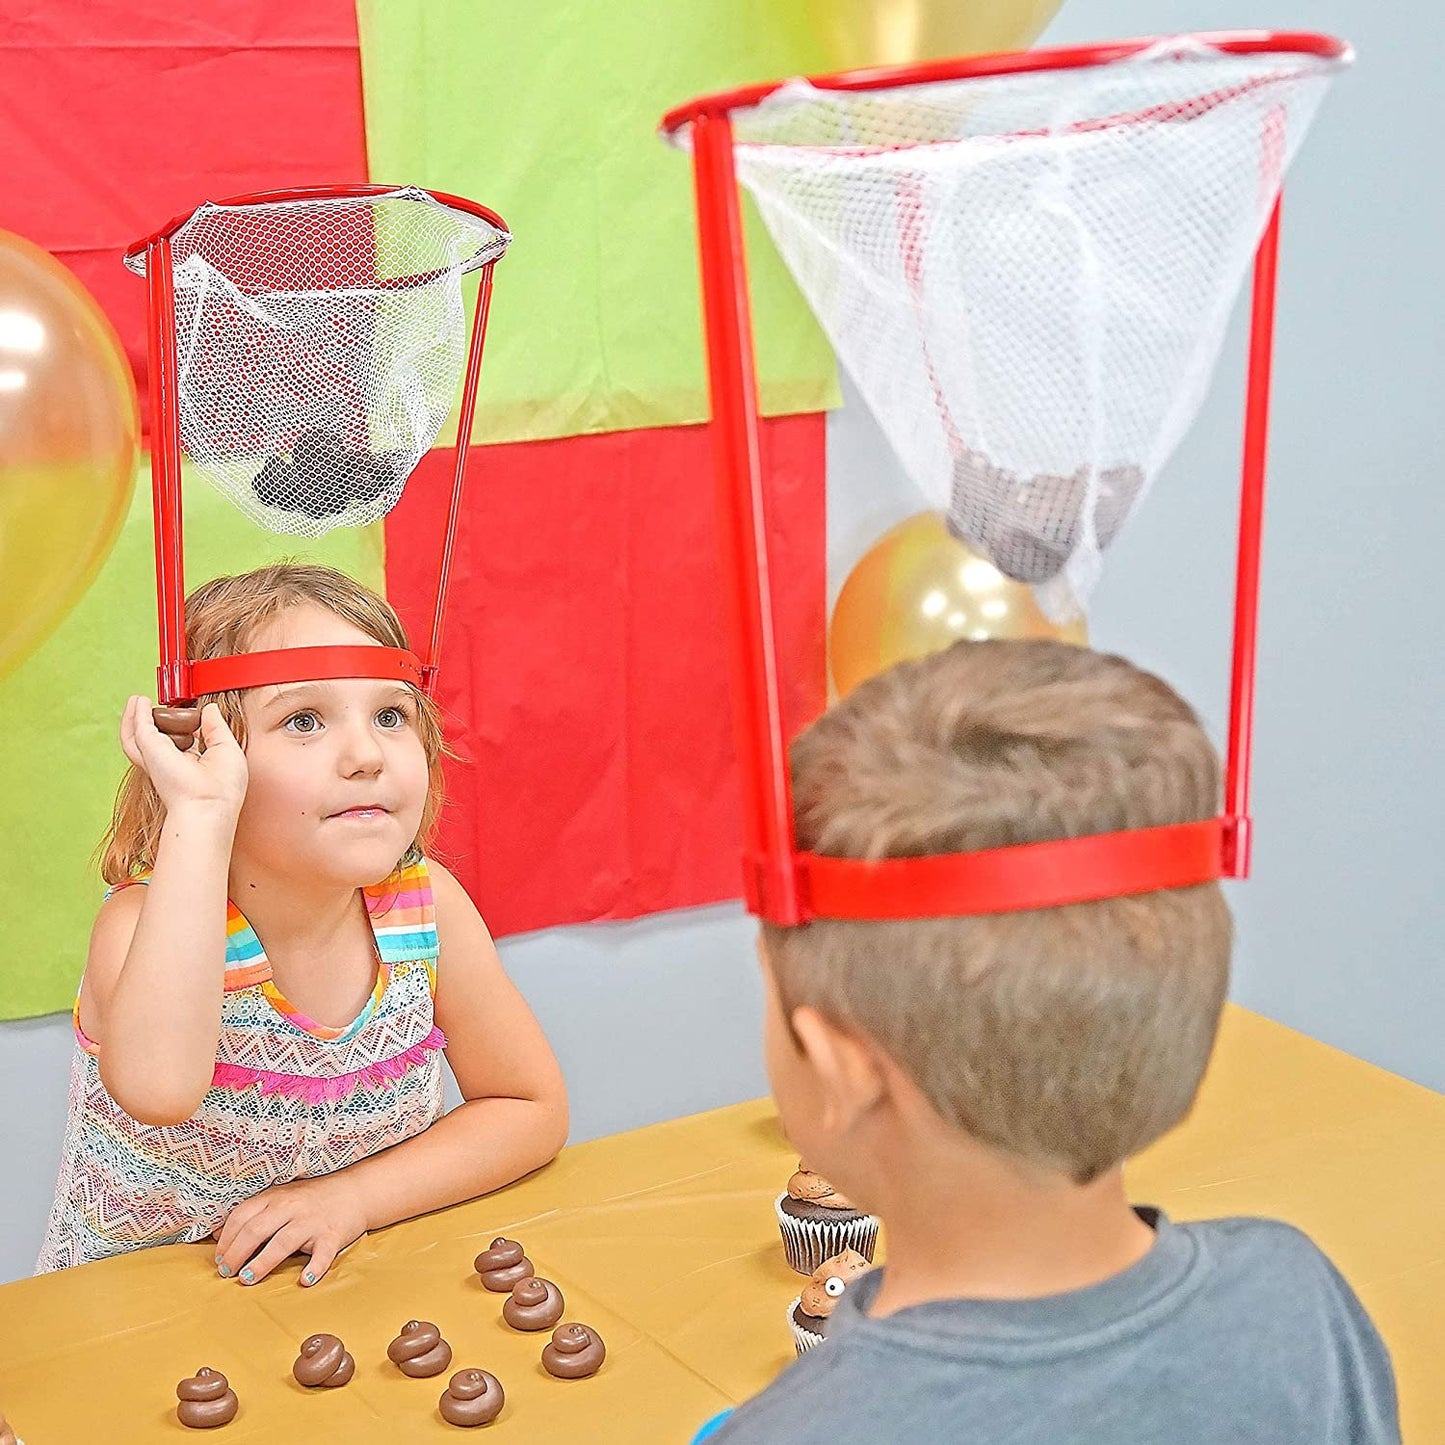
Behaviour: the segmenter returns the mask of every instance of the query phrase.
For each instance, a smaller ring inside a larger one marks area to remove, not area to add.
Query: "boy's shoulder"
[[[1171,1227],[1196,1238],[1207,1253],[1213,1294],[1224,1297],[1235,1282],[1248,1282],[1252,1293],[1266,1295],[1270,1288],[1288,1284],[1292,1291],[1275,1301],[1281,1312],[1288,1313],[1291,1305],[1302,1306],[1318,1304],[1311,1298],[1310,1287],[1334,1299],[1347,1299],[1358,1310],[1353,1291],[1328,1256],[1303,1230],[1284,1221],[1264,1217],[1237,1216],[1176,1224]]]
[[[1321,1441],[1395,1442],[1393,1381],[1386,1351],[1358,1299],[1328,1258],[1304,1232],[1281,1221],[1240,1217],[1179,1224],[1160,1219],[1162,1256],[1130,1286],[1121,1276],[1085,1292],[1028,1302],[934,1301],[878,1319],[866,1315],[881,1271],[849,1288],[836,1335],[795,1362],[762,1394],[747,1402],[717,1435],[718,1445],[744,1440],[857,1442],[898,1432],[963,1439],[987,1424],[999,1441],[1113,1440],[1150,1422],[1179,1440],[1303,1438],[1321,1421],[1348,1418],[1345,1434],[1327,1426],[1315,1438]],[[1075,1405],[1095,1424],[1080,1435]],[[1268,1434],[1273,1427],[1305,1429],[1305,1436]]]

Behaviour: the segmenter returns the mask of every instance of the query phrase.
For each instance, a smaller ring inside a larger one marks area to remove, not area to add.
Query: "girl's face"
[[[249,782],[235,837],[235,850],[267,872],[306,877],[326,886],[363,887],[386,878],[416,837],[427,795],[428,771],[413,695],[401,682],[372,679],[337,679],[257,687],[244,694]],[[330,645],[380,645],[374,638],[322,607],[303,603],[290,608],[251,639],[251,650]]]

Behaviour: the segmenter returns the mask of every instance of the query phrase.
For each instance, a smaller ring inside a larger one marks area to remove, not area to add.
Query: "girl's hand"
[[[214,702],[206,705],[201,714],[200,733],[202,746],[182,752],[154,724],[150,699],[133,695],[128,701],[120,726],[120,741],[127,758],[150,778],[168,812],[192,803],[216,808],[232,819],[238,815],[245,796],[248,776],[245,755]]]
[[[310,1262],[298,1282],[306,1287],[324,1277],[339,1253],[367,1233],[365,1216],[353,1187],[340,1174],[298,1180],[270,1188],[232,1208],[218,1236],[216,1263],[222,1277],[236,1277],[244,1284],[255,1284],[297,1251],[310,1254]]]

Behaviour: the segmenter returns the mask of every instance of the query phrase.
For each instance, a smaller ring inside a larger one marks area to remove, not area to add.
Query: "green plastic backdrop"
[[[701,91],[822,68],[826,60],[799,0],[630,0],[627,5],[579,4],[574,0],[361,0],[358,7],[370,170],[377,181],[402,180],[472,197],[500,211],[518,239],[500,267],[474,437],[486,441],[523,440],[698,422],[707,418],[690,158],[659,141],[656,128],[663,111]],[[749,206],[748,250],[763,409],[768,415],[815,411],[837,404],[833,355]]]

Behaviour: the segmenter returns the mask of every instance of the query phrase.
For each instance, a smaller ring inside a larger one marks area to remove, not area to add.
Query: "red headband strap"
[[[273,684],[343,678],[395,679],[419,688],[423,686],[423,667],[417,656],[409,650],[372,645],[330,645],[279,649],[194,661],[186,664],[190,675],[190,697]]]
[[[967,916],[1049,908],[1119,896],[1194,886],[1225,876],[1225,845],[1234,828],[1232,819],[1218,818],[1182,824],[1101,834],[965,853],[868,861],[803,853],[795,855],[801,908],[806,918],[878,920],[933,916]],[[750,905],[767,916],[765,899],[749,899]]]

